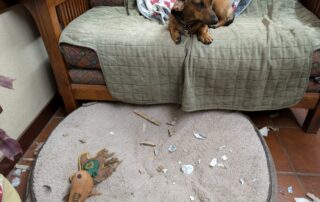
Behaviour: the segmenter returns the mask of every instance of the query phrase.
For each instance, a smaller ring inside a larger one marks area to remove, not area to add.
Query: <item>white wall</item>
[[[11,77],[16,79],[13,85],[15,90],[11,90],[0,87],[0,101],[3,111],[0,115],[0,127],[7,132],[7,134],[13,138],[17,139],[30,124],[40,112],[48,103],[54,95],[56,91],[52,74],[49,64],[47,54],[34,22],[31,16],[23,6],[16,6],[7,11],[0,13],[0,75]]]

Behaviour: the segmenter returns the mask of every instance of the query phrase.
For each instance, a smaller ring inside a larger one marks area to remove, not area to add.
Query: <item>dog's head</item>
[[[180,20],[185,22],[186,24],[190,24],[194,22],[200,22],[209,25],[213,25],[217,23],[218,19],[214,11],[213,10],[213,1],[215,0],[176,0],[176,1],[173,6],[171,13],[172,15]]]

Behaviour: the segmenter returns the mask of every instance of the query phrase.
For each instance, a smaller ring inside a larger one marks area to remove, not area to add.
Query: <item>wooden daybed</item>
[[[64,27],[70,22],[90,8],[89,4],[87,0],[20,0],[30,12],[35,20],[45,44],[49,57],[58,87],[60,95],[62,96],[66,110],[70,112],[74,110],[78,107],[78,100],[114,101],[108,90],[106,85],[78,84],[72,82],[69,72],[69,68],[59,48],[59,41],[60,35]],[[319,91],[313,89],[313,92],[306,92],[302,100],[294,107],[299,108],[304,108],[309,110],[306,118],[303,124],[303,129],[309,133],[317,133],[320,123],[320,100]],[[304,5],[316,15],[320,18],[320,1],[316,0],[300,0]]]

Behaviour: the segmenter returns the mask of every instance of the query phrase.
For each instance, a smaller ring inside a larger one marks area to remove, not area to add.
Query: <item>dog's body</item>
[[[181,34],[197,34],[198,38],[202,43],[206,44],[210,44],[213,40],[208,31],[209,26],[216,27],[231,24],[233,20],[234,16],[233,11],[230,0],[177,0],[174,5],[171,14],[168,28],[170,32],[172,40],[176,43],[180,43],[181,39]]]

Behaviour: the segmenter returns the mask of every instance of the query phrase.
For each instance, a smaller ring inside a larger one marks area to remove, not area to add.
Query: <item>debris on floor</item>
[[[252,181],[252,182],[256,182],[257,180],[255,177]]]
[[[31,162],[35,160],[34,158],[22,158],[23,161],[26,161]]]
[[[209,165],[210,167],[214,167],[218,164],[217,159],[218,158],[213,158]]]
[[[134,113],[148,121],[158,126],[162,123],[161,122],[151,117],[150,117],[142,112],[138,111],[139,110],[134,110]]]
[[[194,132],[194,137],[198,139],[203,140],[207,138],[207,137],[201,134],[197,133]]]
[[[12,179],[11,183],[14,188],[18,187],[20,185],[21,181],[22,180],[18,177],[16,177]]]
[[[295,202],[310,202],[310,201],[304,198],[294,198]]]
[[[313,194],[311,193],[307,193],[306,196],[311,199],[314,201],[312,202],[320,202],[320,198],[319,198]]]
[[[174,126],[171,126],[168,130],[168,134],[170,138],[172,136],[175,135],[175,130]]]
[[[226,155],[222,155],[224,156],[221,156],[221,158],[223,161],[227,161],[228,157]]]
[[[170,122],[166,122],[167,125],[174,126],[176,125],[176,120],[174,120]]]
[[[222,168],[227,169],[227,166],[226,165],[222,163],[218,163],[217,166]]]
[[[193,201],[195,200],[195,197],[194,196],[190,196],[190,200]]]
[[[149,141],[143,141],[145,142],[141,142],[140,145],[145,146],[155,147],[157,146],[153,143]]]
[[[15,167],[17,169],[21,169],[22,171],[23,172],[29,170],[30,170],[30,166],[26,165],[16,164]]]
[[[52,190],[52,188],[48,185],[43,185],[44,188],[46,192],[51,192]]]
[[[83,139],[79,139],[79,141],[80,143],[85,144],[86,142],[87,141]]]
[[[201,163],[201,159],[199,159],[198,162],[199,165]]]
[[[157,170],[159,173],[163,173],[166,174],[168,170],[169,169],[167,169],[164,167],[160,165],[161,166],[158,166]]]
[[[37,142],[36,145],[36,147],[33,154],[36,156],[37,156],[40,150],[44,144],[43,142]]]
[[[226,145],[222,145],[224,146],[221,146],[217,149],[220,151],[221,151],[226,148]]]
[[[115,132],[114,131],[110,131],[109,134],[111,135],[115,135]]]
[[[14,171],[14,175],[17,176],[21,176],[22,172],[22,170],[21,169],[17,169]]]
[[[193,166],[191,165],[182,165],[181,167],[181,171],[185,174],[190,175],[193,171]]]
[[[157,156],[158,156],[159,152],[157,149],[154,149],[154,155]]]
[[[64,134],[61,136],[65,137],[69,136],[69,134]]]
[[[293,187],[291,186],[290,185],[287,189],[288,193],[292,194],[293,192]]]
[[[82,103],[82,107],[87,107],[97,104],[97,102],[89,102],[85,103]]]
[[[145,123],[143,123],[142,126],[142,135],[145,134],[147,128],[147,124]]]
[[[168,149],[169,152],[171,153],[175,152],[177,148],[176,147],[175,145],[170,145]]]
[[[268,127],[264,127],[260,129],[259,130],[260,133],[263,137],[267,137],[269,132],[269,128]]]
[[[242,186],[245,182],[243,179],[240,179],[239,181]]]
[[[281,115],[280,114],[280,113],[272,113],[274,114],[270,114],[269,117],[271,118],[275,118]]]

